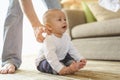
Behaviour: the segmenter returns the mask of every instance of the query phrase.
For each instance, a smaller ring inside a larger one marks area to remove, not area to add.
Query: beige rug
[[[120,62],[118,61],[108,61],[88,60],[86,67],[78,72],[77,72],[73,75],[61,76],[57,75],[53,75],[39,72],[40,71],[37,71],[34,63],[35,57],[35,55],[31,55],[27,56],[24,56],[23,58],[23,62],[19,70],[15,72],[17,73],[13,74],[0,74],[0,80],[120,80]]]

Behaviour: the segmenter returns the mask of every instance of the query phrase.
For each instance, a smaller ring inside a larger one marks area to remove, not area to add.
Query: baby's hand
[[[79,65],[79,69],[83,68],[86,64],[87,60],[86,59],[82,59],[82,61],[81,59],[79,63],[78,61]]]
[[[83,65],[85,66],[87,62],[87,60],[86,59],[83,59],[79,61],[82,62]]]

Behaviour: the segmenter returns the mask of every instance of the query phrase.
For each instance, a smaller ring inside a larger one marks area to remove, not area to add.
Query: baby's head
[[[66,19],[65,15],[61,10],[57,9],[51,9],[46,12],[45,13],[43,16],[43,22],[44,24],[50,32],[56,35],[61,35],[66,31],[67,27]]]

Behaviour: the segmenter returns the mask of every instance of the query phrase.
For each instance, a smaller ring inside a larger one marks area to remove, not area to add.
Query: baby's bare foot
[[[13,64],[9,63],[7,64],[5,64],[0,70],[0,74],[11,74],[15,72],[15,66]]]

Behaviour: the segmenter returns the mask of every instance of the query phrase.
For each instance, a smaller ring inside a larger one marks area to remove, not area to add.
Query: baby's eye
[[[58,19],[58,21],[61,21],[63,19]]]
[[[66,21],[66,19],[63,20]]]

